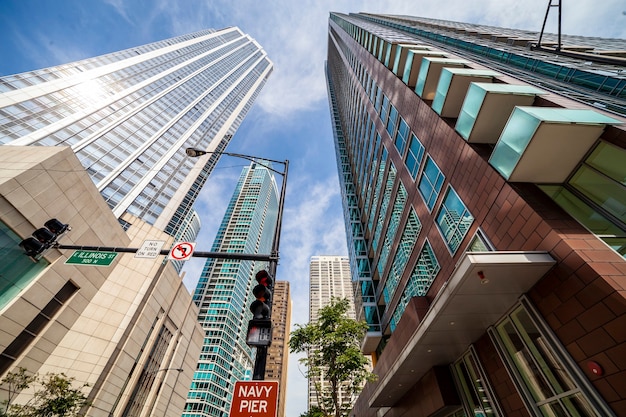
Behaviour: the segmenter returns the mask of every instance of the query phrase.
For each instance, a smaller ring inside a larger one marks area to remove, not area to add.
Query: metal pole
[[[285,168],[283,173],[281,174],[283,177],[279,199],[277,218],[268,268],[268,272],[275,281],[279,254],[280,236],[281,232],[283,212],[287,180],[288,175],[289,161],[285,159],[284,164]],[[253,380],[264,380],[267,358],[267,346],[257,346],[253,375]],[[273,290],[274,282],[272,282],[272,286],[270,289],[273,295]],[[270,320],[271,318],[271,309],[272,305],[270,299]]]
[[[272,255],[264,254],[231,253],[227,252],[213,252],[193,251],[192,257],[223,259],[237,260],[272,261]],[[54,246],[57,249],[81,250],[124,253],[136,253],[140,248],[112,247],[91,246],[77,245],[68,245],[58,244]],[[161,250],[159,255],[168,255],[171,250]]]

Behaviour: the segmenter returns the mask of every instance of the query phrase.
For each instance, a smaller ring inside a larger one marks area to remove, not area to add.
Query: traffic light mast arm
[[[272,262],[272,255],[266,254],[230,253],[232,252],[210,252],[194,251],[191,257],[239,260],[251,260]],[[57,244],[53,246],[57,249],[85,250],[124,253],[136,253],[140,248],[112,247],[91,246],[75,245],[69,245]],[[160,251],[160,255],[169,255],[170,250],[165,249]]]

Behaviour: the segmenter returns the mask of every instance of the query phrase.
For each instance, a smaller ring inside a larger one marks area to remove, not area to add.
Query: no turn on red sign
[[[278,381],[236,381],[233,399],[229,416],[232,417],[276,417],[278,396]]]
[[[196,242],[176,242],[172,248],[168,256],[168,260],[184,261],[189,259],[192,255],[195,247]]]

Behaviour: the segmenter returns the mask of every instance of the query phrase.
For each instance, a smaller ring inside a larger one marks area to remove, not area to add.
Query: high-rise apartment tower
[[[349,318],[355,319],[355,313],[353,299],[353,295],[354,291],[351,279],[349,258],[341,256],[312,256],[310,262],[309,287],[309,323],[315,323],[319,314],[320,309],[330,304],[332,298],[347,298],[350,302],[350,307],[347,313]],[[321,378],[309,378],[308,385],[308,407],[317,406],[319,397],[317,394],[316,384],[318,384],[320,390],[323,391],[330,386],[329,382],[323,378],[323,370]],[[345,391],[341,390],[338,392],[340,404],[349,404],[352,400]]]
[[[215,155],[199,160],[186,157],[186,147],[218,152],[224,150],[272,71],[272,63],[258,43],[235,27],[219,30],[210,29],[67,64],[0,78],[0,145],[71,146],[115,215],[119,218],[126,212],[174,236],[181,236],[193,221],[193,203],[219,157]]]
[[[43,234],[67,245],[132,248],[151,242],[168,248],[177,240],[195,240],[201,223],[192,205],[218,158],[217,154],[193,160],[184,155],[186,146],[219,152],[224,149],[271,73],[272,65],[258,43],[234,27],[221,30],[207,30],[63,65],[0,78],[0,318],[0,379],[23,367],[30,373],[64,373],[78,381],[90,402],[80,413],[91,416],[168,416],[181,414],[203,340],[203,331],[197,320],[198,310],[178,273],[181,264],[173,264],[157,253],[152,257],[136,257],[131,253],[70,251],[49,245],[44,253],[25,252],[22,241],[53,218],[71,226],[69,234]],[[25,390],[12,400],[22,404],[32,397],[31,391]],[[0,402],[10,398],[6,384],[0,386]]]
[[[253,299],[252,291],[255,272],[267,268],[267,264],[247,260],[207,259],[192,299],[199,308],[198,320],[205,330],[205,339],[183,413],[183,417],[208,416],[224,417],[228,415],[233,396],[235,381],[251,379],[255,353],[246,343],[248,320],[253,317],[248,307]],[[243,169],[211,250],[218,252],[247,253],[270,253],[278,214],[278,194],[275,178],[262,160]]]
[[[351,416],[626,416],[626,340],[622,329],[626,328],[626,215],[626,85],[624,40],[576,37],[544,35],[541,47],[536,47],[539,33],[407,16],[330,13],[327,79],[358,317],[367,321],[370,327],[361,348],[374,356],[378,381],[365,385]]]

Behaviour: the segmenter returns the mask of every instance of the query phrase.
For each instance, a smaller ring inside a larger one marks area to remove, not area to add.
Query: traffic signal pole
[[[269,289],[273,296],[273,290],[279,257],[280,237],[281,233],[283,213],[289,164],[289,160],[284,160],[284,173],[276,172],[283,176],[281,187],[276,224],[273,239],[268,268],[268,272],[272,280],[271,286]],[[253,375],[253,380],[264,380],[267,358],[267,346],[257,346]],[[272,299],[269,300],[270,312],[270,319],[271,321]]]
[[[270,293],[266,302],[269,307],[269,314],[266,319],[270,323],[264,323],[271,336],[271,323],[272,295],[279,257],[279,249],[289,164],[288,160],[280,161],[235,153],[221,152],[211,152],[188,148],[186,152],[188,156],[193,157],[216,153],[246,159],[256,163],[283,177],[280,191],[277,216],[271,250],[270,254],[259,254],[216,252],[206,252],[194,251],[191,256],[196,257],[220,259],[263,261],[268,262],[268,272],[271,279],[267,288]],[[139,248],[70,245],[59,244],[57,239],[70,229],[69,225],[63,224],[55,219],[51,219],[46,224],[45,236],[39,236],[40,229],[34,232],[34,236],[24,240],[19,244],[32,259],[37,262],[42,253],[51,248],[74,250],[81,250],[124,253],[137,253]],[[264,380],[267,357],[267,348],[271,342],[270,338],[265,345],[251,345],[256,347],[256,354],[252,380]],[[285,167],[283,173],[258,161],[259,160],[281,164]],[[168,255],[170,250],[160,250],[160,255]]]

